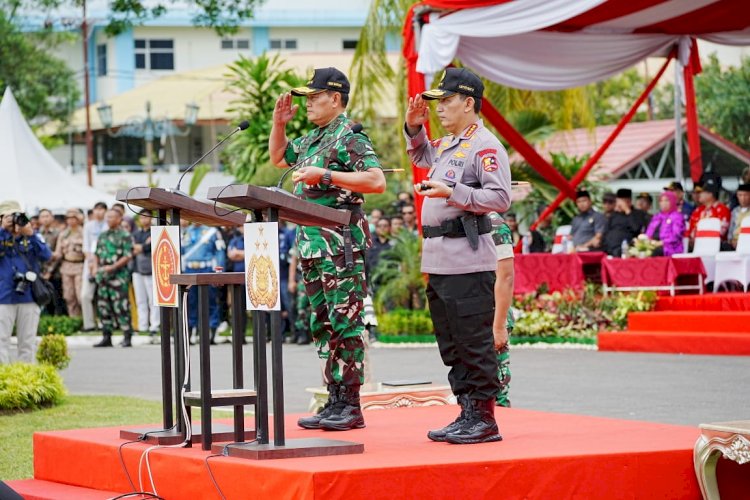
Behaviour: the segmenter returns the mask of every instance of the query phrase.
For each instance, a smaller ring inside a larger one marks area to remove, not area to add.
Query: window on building
[[[296,39],[271,39],[269,42],[270,49],[281,50],[279,49],[290,50],[296,50],[298,46]]]
[[[226,38],[221,40],[221,49],[226,50],[238,49],[239,50],[246,49],[250,48],[250,39],[232,39]]]
[[[173,40],[151,40],[135,39],[135,65],[136,69],[166,70],[174,70],[174,44]]]
[[[96,60],[97,76],[107,76],[107,44],[99,44],[96,48]]]
[[[357,48],[358,40],[348,39],[344,39],[342,42],[342,48],[345,50],[353,50]]]

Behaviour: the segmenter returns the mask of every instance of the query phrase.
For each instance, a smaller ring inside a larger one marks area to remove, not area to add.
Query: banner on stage
[[[274,222],[267,223],[245,223],[244,228],[245,260],[245,285],[247,310],[276,311],[281,309],[279,272],[280,266],[279,258],[278,223]]]
[[[160,307],[178,307],[178,286],[170,283],[170,275],[181,273],[180,252],[180,235],[178,226],[152,226],[151,229],[153,305]]]

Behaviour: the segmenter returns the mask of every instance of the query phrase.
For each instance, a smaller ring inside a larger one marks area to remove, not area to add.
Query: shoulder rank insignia
[[[449,141],[445,141],[441,144],[443,147],[447,147],[449,146],[451,142]]]
[[[475,123],[470,126],[466,131],[466,132],[463,137],[468,138],[472,137],[478,128],[478,125]]]
[[[462,142],[461,144],[460,142],[460,147],[466,149],[468,149],[472,147],[470,143],[468,142]]]
[[[498,168],[498,164],[495,155],[489,155],[482,158],[482,167],[484,171],[489,172],[495,172]]]
[[[361,141],[358,140],[353,143],[352,147],[352,151],[357,155],[361,156],[365,154],[366,153],[368,148],[367,148],[366,144]]]

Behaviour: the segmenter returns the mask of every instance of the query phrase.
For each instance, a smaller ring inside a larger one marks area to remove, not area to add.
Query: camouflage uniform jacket
[[[513,258],[513,242],[512,231],[499,214],[495,212],[490,212],[489,216],[492,222],[493,229],[492,236],[494,242],[496,246],[498,261],[508,258]],[[510,333],[515,324],[514,317],[511,309],[509,307],[506,320],[506,327]]]
[[[290,141],[283,157],[290,166],[298,159],[311,155],[302,166],[314,166],[341,172],[355,172],[365,171],[371,168],[382,168],[367,136],[363,133],[349,134],[352,121],[342,113],[325,127],[320,127],[299,138]],[[301,226],[297,232],[297,242],[301,259],[309,259],[344,254],[343,226],[328,228],[309,226]],[[332,185],[328,186],[320,184],[308,186],[298,182],[294,189],[294,194],[310,202],[334,208],[349,208],[348,205],[361,205],[364,201],[364,195]],[[352,217],[351,230],[353,252],[364,251],[370,244],[370,232],[364,213],[354,213]],[[338,142],[330,143],[339,137],[343,138],[346,134],[350,135]]]
[[[98,238],[95,254],[98,259],[98,270],[96,278],[97,283],[100,283],[105,277],[101,269],[104,266],[114,265],[118,260],[124,256],[132,256],[133,244],[131,235],[123,229],[117,229],[108,229],[101,233]],[[113,280],[117,279],[125,281],[129,279],[129,271],[128,266],[123,266],[112,273],[108,273],[107,280]]]

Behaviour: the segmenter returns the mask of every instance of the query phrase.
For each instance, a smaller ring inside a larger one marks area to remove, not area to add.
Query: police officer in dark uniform
[[[422,272],[429,273],[427,296],[440,352],[444,364],[450,367],[449,381],[462,409],[458,418],[446,427],[427,433],[430,440],[461,444],[468,444],[501,440],[494,416],[495,399],[499,391],[498,366],[493,343],[494,290],[497,256],[492,236],[492,224],[486,213],[508,211],[511,199],[510,173],[507,153],[497,138],[478,119],[484,85],[476,75],[466,69],[448,68],[437,88],[409,99],[405,128],[408,154],[415,165],[429,169],[428,180],[415,186],[416,193],[425,196],[422,214],[423,236]],[[429,142],[423,125],[428,120],[429,110],[425,100],[439,100],[436,108],[441,124],[451,135]]]

